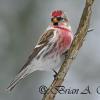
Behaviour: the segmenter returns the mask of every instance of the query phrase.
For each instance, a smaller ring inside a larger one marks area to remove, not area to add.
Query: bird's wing
[[[33,58],[36,57],[39,52],[40,51],[41,51],[44,46],[46,46],[50,39],[54,36],[54,31],[56,30],[53,29],[51,29],[46,32],[42,34],[44,35],[42,35],[37,43],[37,44],[33,50],[31,55],[29,56],[27,61],[24,65],[20,70],[19,73],[25,68],[29,65]]]

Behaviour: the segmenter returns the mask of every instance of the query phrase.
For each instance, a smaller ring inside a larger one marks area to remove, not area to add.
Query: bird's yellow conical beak
[[[58,23],[58,21],[56,17],[54,18],[53,19],[53,23]]]

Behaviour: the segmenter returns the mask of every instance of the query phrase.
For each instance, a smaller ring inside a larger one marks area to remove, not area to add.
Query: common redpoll
[[[59,10],[56,10],[51,13],[51,20],[50,24],[46,30],[42,35],[37,43],[37,44],[33,50],[31,55],[29,57],[27,61],[16,76],[14,80],[12,81],[7,89],[7,90],[11,91],[16,85],[19,81],[27,76],[33,72],[37,70],[46,71],[51,69],[51,70],[58,66],[59,66],[59,64],[63,62],[64,58],[63,60],[62,57],[65,51],[67,51],[70,47],[73,40],[73,36],[70,25],[69,26],[69,22],[65,15],[63,11]]]

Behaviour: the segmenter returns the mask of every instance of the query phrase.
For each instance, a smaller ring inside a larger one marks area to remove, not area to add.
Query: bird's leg
[[[52,69],[52,70],[54,73],[54,79],[55,79],[58,73],[54,70],[56,69]]]

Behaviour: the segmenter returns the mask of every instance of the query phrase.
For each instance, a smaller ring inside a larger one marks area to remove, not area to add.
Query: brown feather
[[[37,41],[37,45],[41,45],[41,46],[34,48],[32,54],[29,56],[27,61],[24,65],[20,70],[19,73],[25,68],[29,65],[33,58],[37,56],[36,55],[40,52],[38,51],[42,50],[43,47],[46,46],[49,41],[49,39],[53,37],[54,33],[54,29],[50,29],[52,30],[49,30],[41,36],[38,42]]]

